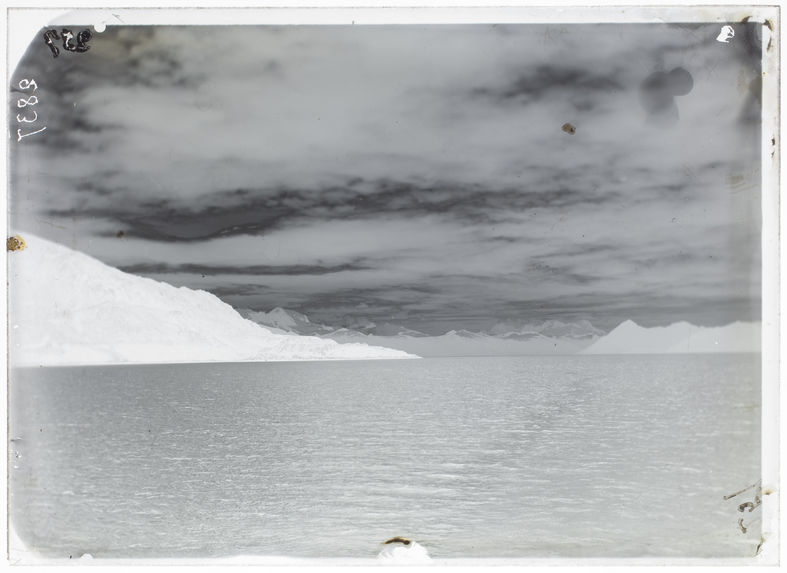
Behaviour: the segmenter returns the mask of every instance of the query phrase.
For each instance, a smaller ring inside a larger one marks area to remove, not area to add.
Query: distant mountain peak
[[[276,307],[267,312],[248,309],[240,309],[238,312],[245,318],[263,326],[274,328],[292,333],[313,335],[314,328],[309,318],[305,315],[296,311],[285,309],[281,307]]]
[[[683,321],[660,327],[643,327],[631,320],[626,320],[605,336],[599,339],[582,352],[589,354],[653,354],[731,352],[760,352],[761,324],[737,322],[719,327],[702,327]]]
[[[308,323],[310,322],[309,318],[305,315],[296,311],[285,309],[281,307],[276,307],[267,313],[272,316],[285,318],[284,317],[302,321]]]

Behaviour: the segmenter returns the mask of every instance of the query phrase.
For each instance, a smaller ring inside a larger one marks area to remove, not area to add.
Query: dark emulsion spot
[[[662,127],[668,127],[676,123],[679,119],[679,115],[675,97],[689,94],[693,88],[694,82],[692,75],[683,68],[679,67],[667,72],[654,72],[645,79],[640,86],[640,101],[648,116],[649,123]]]
[[[411,540],[401,537],[397,536],[387,540],[382,543],[384,544],[401,543],[405,545],[409,545],[411,542]]]

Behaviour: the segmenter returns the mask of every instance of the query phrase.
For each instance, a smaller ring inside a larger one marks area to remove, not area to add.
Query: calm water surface
[[[218,556],[242,554],[317,557],[372,557],[384,539],[395,535],[414,536],[434,557],[677,556],[702,557],[751,556],[760,538],[757,517],[745,536],[737,526],[739,498],[724,502],[722,497],[756,481],[760,472],[760,388],[759,355],[714,356],[603,356],[427,359],[413,361],[168,365],[22,369],[12,372],[10,383],[10,505],[12,525],[30,548],[46,556],[145,557]]]

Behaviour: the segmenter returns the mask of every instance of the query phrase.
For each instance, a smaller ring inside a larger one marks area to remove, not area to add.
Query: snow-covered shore
[[[94,364],[322,360],[395,359],[417,357],[402,351],[358,343],[344,344],[315,337],[275,333],[242,317],[229,305],[208,292],[180,287],[125,273],[84,254],[27,233],[21,233],[28,248],[9,254],[9,345],[11,366],[37,366]]]

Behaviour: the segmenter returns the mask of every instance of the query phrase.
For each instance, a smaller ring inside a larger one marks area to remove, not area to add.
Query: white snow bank
[[[426,564],[432,561],[426,549],[415,541],[411,541],[406,545],[399,543],[394,543],[385,545],[378,555],[378,561],[383,564],[400,565],[407,565]]]
[[[704,353],[727,352],[761,352],[761,323],[736,322],[722,327],[701,327],[685,322],[680,322],[664,327],[645,328],[628,319],[582,352],[586,354],[642,354],[665,353]]]
[[[28,247],[24,250],[9,253],[9,338],[10,358],[12,366],[229,361],[260,361],[415,358],[402,351],[362,344],[343,344],[314,337],[278,334],[242,318],[233,308],[210,293],[171,285],[122,272],[86,255],[32,235],[21,233]]]

